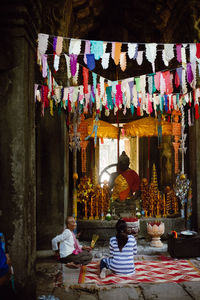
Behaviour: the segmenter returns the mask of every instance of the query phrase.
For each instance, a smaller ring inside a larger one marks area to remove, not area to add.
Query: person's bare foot
[[[113,272],[109,269],[105,268],[104,267],[101,271],[100,275],[99,275],[101,279],[105,279],[107,275],[113,274],[111,273]]]
[[[80,267],[81,265],[80,264],[76,264],[72,262],[68,262],[70,263],[65,264],[66,267],[76,269]]]

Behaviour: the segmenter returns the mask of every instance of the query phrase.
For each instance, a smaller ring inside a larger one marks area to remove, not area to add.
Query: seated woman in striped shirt
[[[135,273],[134,261],[134,257],[137,253],[137,245],[134,236],[130,235],[128,235],[127,226],[126,222],[124,220],[120,219],[119,219],[116,225],[116,230],[117,232],[116,237],[111,237],[110,239],[110,243],[109,247],[110,251],[110,257],[106,258],[103,258],[100,262],[100,278],[105,278],[107,274],[111,271],[115,273],[116,274],[131,275]]]

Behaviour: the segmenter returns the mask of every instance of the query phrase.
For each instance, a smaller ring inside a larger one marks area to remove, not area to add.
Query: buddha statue
[[[117,169],[117,175],[114,181],[114,184],[112,194],[112,200],[114,204],[111,206],[114,207],[117,214],[119,215],[124,212],[124,214],[128,211],[130,215],[131,210],[135,212],[135,205],[133,202],[133,196],[134,194],[136,199],[136,194],[134,193],[139,192],[140,184],[140,179],[137,173],[133,170],[129,168],[130,161],[128,156],[126,155],[125,151],[123,151],[119,158]]]

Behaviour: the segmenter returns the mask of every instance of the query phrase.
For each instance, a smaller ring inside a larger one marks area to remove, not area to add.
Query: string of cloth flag
[[[145,113],[150,114],[154,111],[170,111],[173,109],[178,109],[183,105],[194,105],[195,109],[195,118],[198,118],[200,90],[197,86],[197,81],[200,75],[200,43],[182,44],[164,44],[148,43],[144,44],[94,41],[76,39],[72,39],[61,37],[53,37],[46,34],[38,34],[38,62],[41,67],[43,77],[45,81],[44,85],[38,84],[35,85],[35,94],[36,100],[42,102],[43,110],[50,105],[50,113],[53,114],[53,109],[54,105],[59,105],[70,112],[79,107],[79,111],[86,113],[94,107],[98,114],[104,107],[107,116],[112,109],[115,113],[121,108],[126,115],[127,109],[131,109],[132,115],[137,109],[137,114],[142,116]],[[101,60],[102,68],[106,69],[109,65],[109,60],[113,59],[116,65],[120,64],[120,66],[128,64],[120,63],[122,56],[127,58],[142,62],[137,56],[143,51],[147,60],[152,64],[152,69],[153,73],[112,81],[92,71],[95,67],[95,61]],[[168,66],[171,60],[176,58],[178,63],[178,67],[170,70],[159,71],[155,72],[155,61],[157,56],[157,52],[161,52],[164,64]],[[61,60],[64,60],[64,67],[67,79],[73,83],[69,86],[63,86],[58,84],[54,76],[59,70]],[[84,55],[83,64],[78,63],[78,55]],[[82,85],[78,85],[80,74],[83,81]],[[50,69],[49,56],[53,59],[53,63]],[[107,52],[109,42],[111,45],[111,52]],[[127,48],[126,52],[121,52],[122,46]],[[63,45],[66,39],[68,42],[68,48]],[[105,55],[109,58],[105,64]],[[140,50],[141,44],[145,50]],[[62,50],[67,48],[67,53]],[[80,51],[84,47],[84,53]]]

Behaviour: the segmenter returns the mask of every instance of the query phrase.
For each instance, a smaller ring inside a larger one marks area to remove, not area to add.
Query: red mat
[[[177,283],[185,281],[200,281],[200,270],[193,265],[189,260],[168,260],[164,261],[135,261],[136,274],[130,276],[122,275],[124,276],[113,274],[108,275],[105,279],[100,279],[98,274],[98,270],[96,262],[92,262],[86,266],[81,267],[79,279],[79,283],[95,283],[99,285],[112,284],[142,283],[158,283],[175,282]]]

